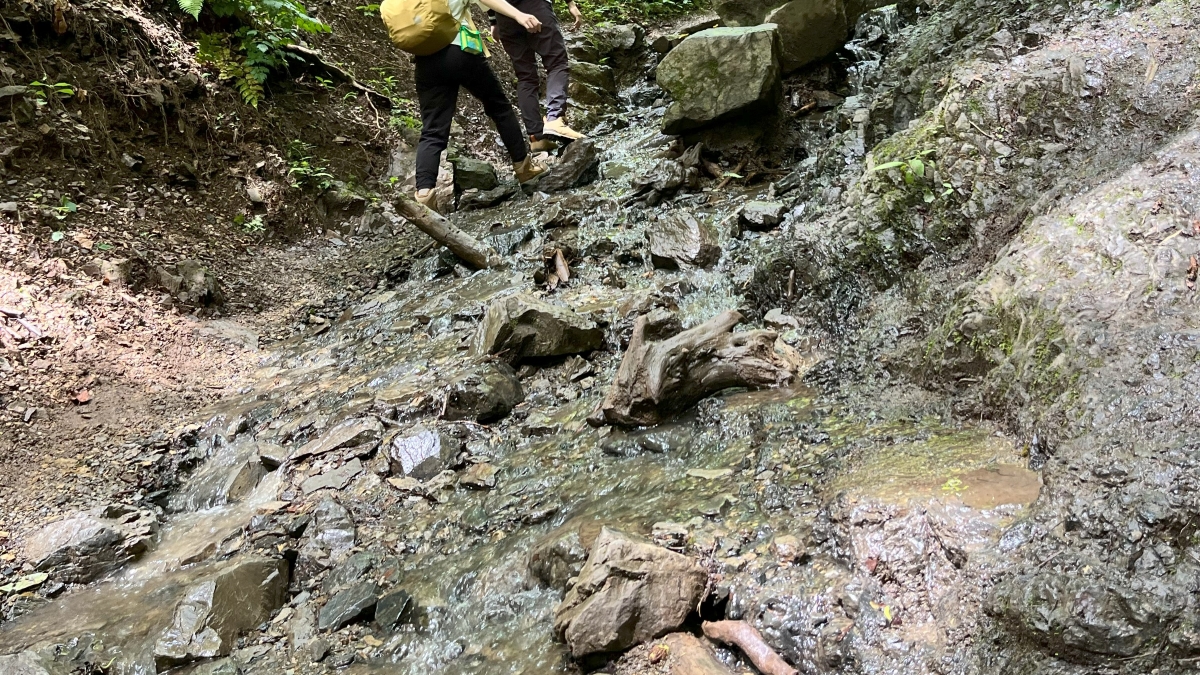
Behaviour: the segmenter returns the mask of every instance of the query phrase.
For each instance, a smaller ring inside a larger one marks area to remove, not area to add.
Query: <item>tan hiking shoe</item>
[[[534,161],[531,154],[522,161],[513,165],[515,175],[520,183],[525,183],[544,173],[547,169],[545,165],[539,162]]]
[[[436,197],[434,189],[424,189],[420,190],[417,190],[414,197],[417,202],[431,209],[436,210]]]
[[[530,151],[534,153],[543,152],[550,152],[557,148],[557,143],[552,140],[546,138],[540,139],[530,136]]]
[[[569,127],[562,118],[552,120],[544,119],[544,129],[543,134],[571,140],[577,140],[586,138],[585,135]]]

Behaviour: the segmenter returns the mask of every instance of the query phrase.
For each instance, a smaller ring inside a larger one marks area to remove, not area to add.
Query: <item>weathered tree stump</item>
[[[744,318],[739,313],[730,309],[703,324],[658,341],[647,341],[647,328],[653,328],[650,317],[642,316],[637,319],[630,342],[615,379],[596,414],[589,421],[597,425],[643,426],[657,424],[714,392],[733,387],[761,388],[788,385],[794,376],[794,365],[774,350],[777,334],[766,329],[734,333],[731,329]]]
[[[475,269],[482,269],[499,266],[502,261],[495,251],[458,228],[441,215],[405,195],[400,195],[392,202],[396,212]]]

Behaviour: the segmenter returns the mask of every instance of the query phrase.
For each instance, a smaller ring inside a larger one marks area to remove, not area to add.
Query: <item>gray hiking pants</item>
[[[539,91],[540,78],[537,67],[537,56],[541,57],[542,64],[547,73],[547,119],[557,119],[563,116],[567,106],[569,75],[568,57],[565,42],[551,4],[546,0],[509,0],[520,11],[535,15],[542,23],[541,32],[534,34],[528,32],[514,20],[501,15],[496,20],[497,36],[511,60],[518,79],[517,93],[518,105],[528,134],[539,139],[543,129]]]

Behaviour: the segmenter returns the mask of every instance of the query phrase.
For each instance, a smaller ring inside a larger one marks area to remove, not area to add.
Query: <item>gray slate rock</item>
[[[199,260],[190,259],[181,261],[172,267],[161,266],[157,268],[160,283],[181,302],[204,306],[219,306],[225,304],[225,297],[219,280]]]
[[[524,397],[523,389],[511,366],[504,363],[487,363],[480,366],[474,371],[459,378],[450,385],[447,396],[444,418],[450,420],[474,420],[480,423],[489,423],[504,418]]]
[[[550,588],[560,591],[565,591],[569,580],[579,575],[587,559],[589,550],[584,539],[580,525],[567,525],[553,532],[534,546],[530,553],[528,567],[533,576]]]
[[[25,651],[16,654],[8,655],[0,655],[0,673],[7,675],[52,675],[42,664],[41,660],[32,652]]]
[[[779,202],[752,201],[746,203],[739,212],[739,225],[745,230],[763,231],[771,229],[779,225],[782,221],[787,207]]]
[[[302,490],[307,495],[322,489],[332,489],[339,490],[345,487],[363,471],[363,466],[359,458],[355,458],[336,469],[306,479],[302,484]]]
[[[567,308],[551,304],[527,295],[515,295],[493,301],[488,307],[480,327],[475,348],[476,354],[502,354],[509,362],[518,363],[525,359],[558,356],[587,352],[600,348],[603,343],[603,331],[591,320]]]
[[[459,479],[459,484],[472,489],[484,490],[494,488],[496,484],[496,476],[498,469],[494,465],[487,463],[478,463],[470,466]]]
[[[493,230],[483,237],[484,242],[492,246],[501,256],[514,256],[524,244],[532,240],[539,231],[532,226],[528,225],[517,225]]]
[[[289,459],[293,462],[311,456],[318,456],[337,449],[354,446],[377,444],[382,436],[383,426],[379,419],[374,417],[364,417],[351,419],[340,422],[320,436],[294,451]]]
[[[185,675],[242,675],[243,671],[237,664],[233,658],[224,658],[214,661],[200,664],[195,666],[186,672]]]
[[[318,629],[322,631],[336,631],[349,624],[361,619],[366,620],[371,619],[378,599],[379,590],[377,584],[368,581],[359,583],[334,595],[320,611],[318,619]]]
[[[648,236],[652,261],[655,267],[671,269],[694,267],[706,268],[714,264],[719,260],[721,253],[716,229],[708,222],[697,218],[689,213],[675,213],[662,218],[649,229]]]
[[[668,54],[659,65],[656,74],[658,84],[674,98],[663,119],[663,133],[676,134],[740,117],[773,112],[780,90],[779,40],[775,25],[767,25],[742,28],[713,28],[690,36]]]
[[[491,190],[467,190],[461,194],[458,206],[458,211],[467,211],[494,207],[512,198],[521,192],[520,184],[513,180],[503,182]]]
[[[497,187],[499,183],[495,168],[489,163],[472,158],[459,156],[451,160],[454,167],[454,186],[457,193],[472,189],[483,191],[489,191]]]
[[[414,434],[396,437],[388,448],[387,453],[392,473],[424,481],[434,477],[447,468],[462,448],[462,442],[439,431],[419,428]]]
[[[288,569],[286,561],[253,557],[240,560],[215,575],[188,588],[183,598],[175,608],[171,624],[156,641],[154,651],[156,667],[161,671],[200,659],[230,655],[239,634],[258,626],[269,618],[273,612],[284,604],[288,583]]]
[[[735,27],[755,26],[764,23],[765,18],[771,10],[783,4],[783,0],[713,0],[712,9],[719,15],[724,25]]]
[[[605,527],[597,538],[576,583],[555,611],[555,633],[570,646],[571,654],[577,658],[594,654],[621,651],[678,629],[700,601],[707,582],[707,573],[693,560],[639,538]]]
[[[144,511],[132,518],[131,513],[120,519],[102,517],[104,513],[99,511],[90,513],[77,513],[45,526],[30,536],[25,543],[25,554],[38,571],[51,571],[58,580],[70,583],[85,583],[111,571],[128,561],[137,558],[149,549],[157,528],[157,521],[151,512]]]
[[[297,576],[303,579],[311,578],[327,567],[338,564],[345,560],[356,543],[356,530],[355,525],[348,511],[338,503],[329,498],[318,504],[313,511],[312,521],[307,528],[308,539],[301,548],[297,562]]]
[[[380,598],[375,608],[375,621],[382,629],[390,631],[394,630],[408,619],[413,603],[411,595],[403,590],[396,590]]]
[[[542,192],[550,193],[583,186],[595,181],[599,178],[599,152],[594,141],[587,139],[580,139],[569,144],[557,163],[544,174],[538,182],[536,189]]]

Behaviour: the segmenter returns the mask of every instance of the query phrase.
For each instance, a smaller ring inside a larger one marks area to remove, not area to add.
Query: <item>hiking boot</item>
[[[434,189],[422,189],[416,191],[414,197],[417,202],[427,207],[428,208],[436,211],[436,198]]]
[[[586,138],[585,135],[569,127],[561,117],[553,120],[547,119],[544,120],[544,135],[553,136],[570,140],[577,140]]]
[[[514,172],[519,182],[523,184],[531,180],[544,173],[547,169],[545,165],[539,162],[534,161],[530,153],[524,160],[513,165]]]
[[[552,140],[545,138],[538,139],[536,136],[530,136],[530,152],[535,153],[552,151],[557,148],[557,143]]]

